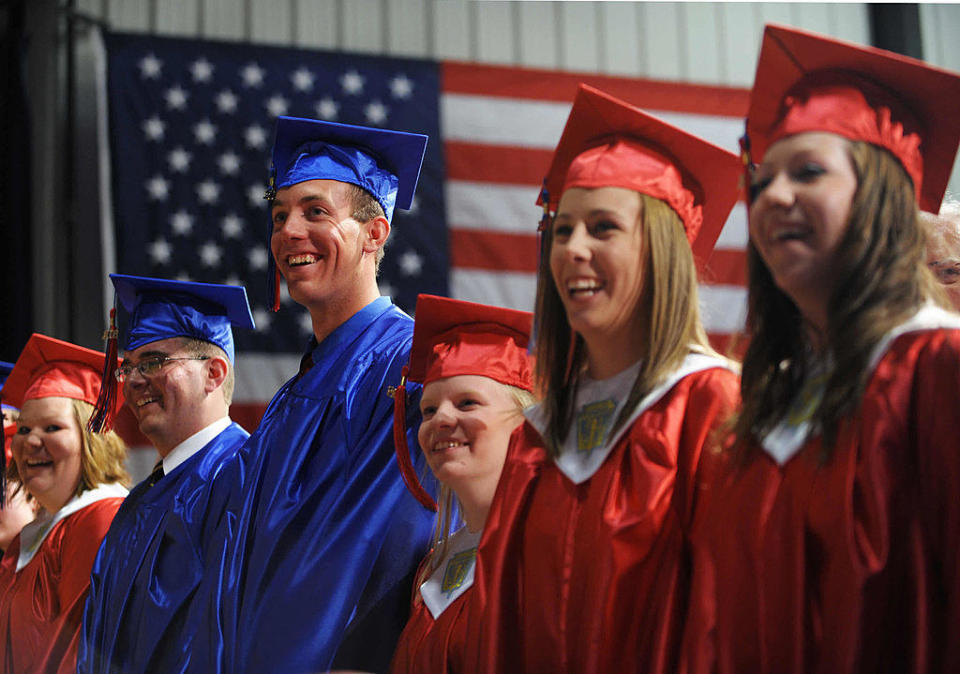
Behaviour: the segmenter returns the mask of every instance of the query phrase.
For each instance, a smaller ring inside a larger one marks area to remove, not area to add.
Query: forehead
[[[557,216],[578,215],[593,211],[612,211],[632,213],[639,213],[642,203],[638,192],[625,188],[608,186],[610,187],[586,188],[575,187],[566,190],[561,197],[558,205]]]
[[[762,161],[761,166],[775,165],[787,162],[795,156],[803,154],[837,155],[846,156],[848,152],[850,141],[839,135],[827,132],[814,131],[797,134],[780,139],[768,149]]]
[[[72,416],[73,407],[73,403],[70,398],[55,396],[31,399],[24,401],[20,411],[20,416],[21,422],[28,422],[32,419],[53,416]]]
[[[423,397],[434,397],[453,396],[464,393],[481,393],[492,396],[500,394],[507,395],[508,390],[506,386],[495,380],[485,376],[477,375],[456,375],[431,381],[424,386]]]
[[[322,200],[330,203],[337,207],[349,203],[352,192],[352,185],[339,181],[327,179],[315,179],[297,183],[293,185],[279,189],[272,207],[287,207],[295,203],[305,200]]]
[[[141,359],[159,355],[169,355],[181,348],[186,338],[178,337],[173,337],[151,342],[131,351],[124,352],[124,361],[137,361]]]

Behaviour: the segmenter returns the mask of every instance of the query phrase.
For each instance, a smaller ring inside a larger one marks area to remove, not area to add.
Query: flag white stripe
[[[539,190],[539,186],[495,183],[485,183],[448,180],[446,186],[446,196],[449,228],[491,231],[524,234],[534,234],[542,211],[535,203]]]

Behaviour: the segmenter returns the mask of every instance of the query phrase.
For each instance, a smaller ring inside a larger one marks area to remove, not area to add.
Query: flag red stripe
[[[729,285],[745,287],[747,282],[746,253],[743,249],[715,249],[710,257],[706,270],[702,276],[703,282],[715,285]]]
[[[549,167],[553,154],[552,150],[489,145],[454,141],[445,142],[447,180],[506,183],[535,186],[540,185]]]
[[[445,93],[476,94],[495,97],[563,102],[572,102],[579,82],[590,84],[612,95],[642,107],[651,109],[734,117],[745,117],[749,103],[749,90],[735,87],[710,86],[653,80],[491,65],[444,61],[441,67],[441,89]]]
[[[450,229],[451,266],[461,268],[484,269],[517,272],[536,272],[538,253],[536,235],[505,233],[480,230],[464,230]]]

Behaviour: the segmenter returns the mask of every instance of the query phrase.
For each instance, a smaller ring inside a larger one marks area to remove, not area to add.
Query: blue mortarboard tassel
[[[739,138],[740,156],[743,167],[740,186],[743,192],[748,204],[752,203],[755,197],[753,186],[753,175],[755,167],[752,158],[750,146],[750,139],[745,129],[744,135]]]

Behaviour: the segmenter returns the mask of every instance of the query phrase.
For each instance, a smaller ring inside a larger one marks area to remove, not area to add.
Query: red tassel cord
[[[118,384],[114,372],[118,358],[118,331],[115,324],[116,308],[111,308],[110,313],[110,324],[103,337],[107,341],[105,358],[100,391],[95,409],[88,423],[88,430],[95,433],[107,432],[112,429],[115,418],[117,398],[117,388]]]
[[[405,385],[408,369],[405,365],[402,372],[400,385],[393,390],[392,394],[394,402],[394,415],[393,432],[396,457],[403,480],[411,494],[426,508],[437,513],[438,506],[429,493],[424,489],[417,476],[411,460],[406,437],[406,389]]]

